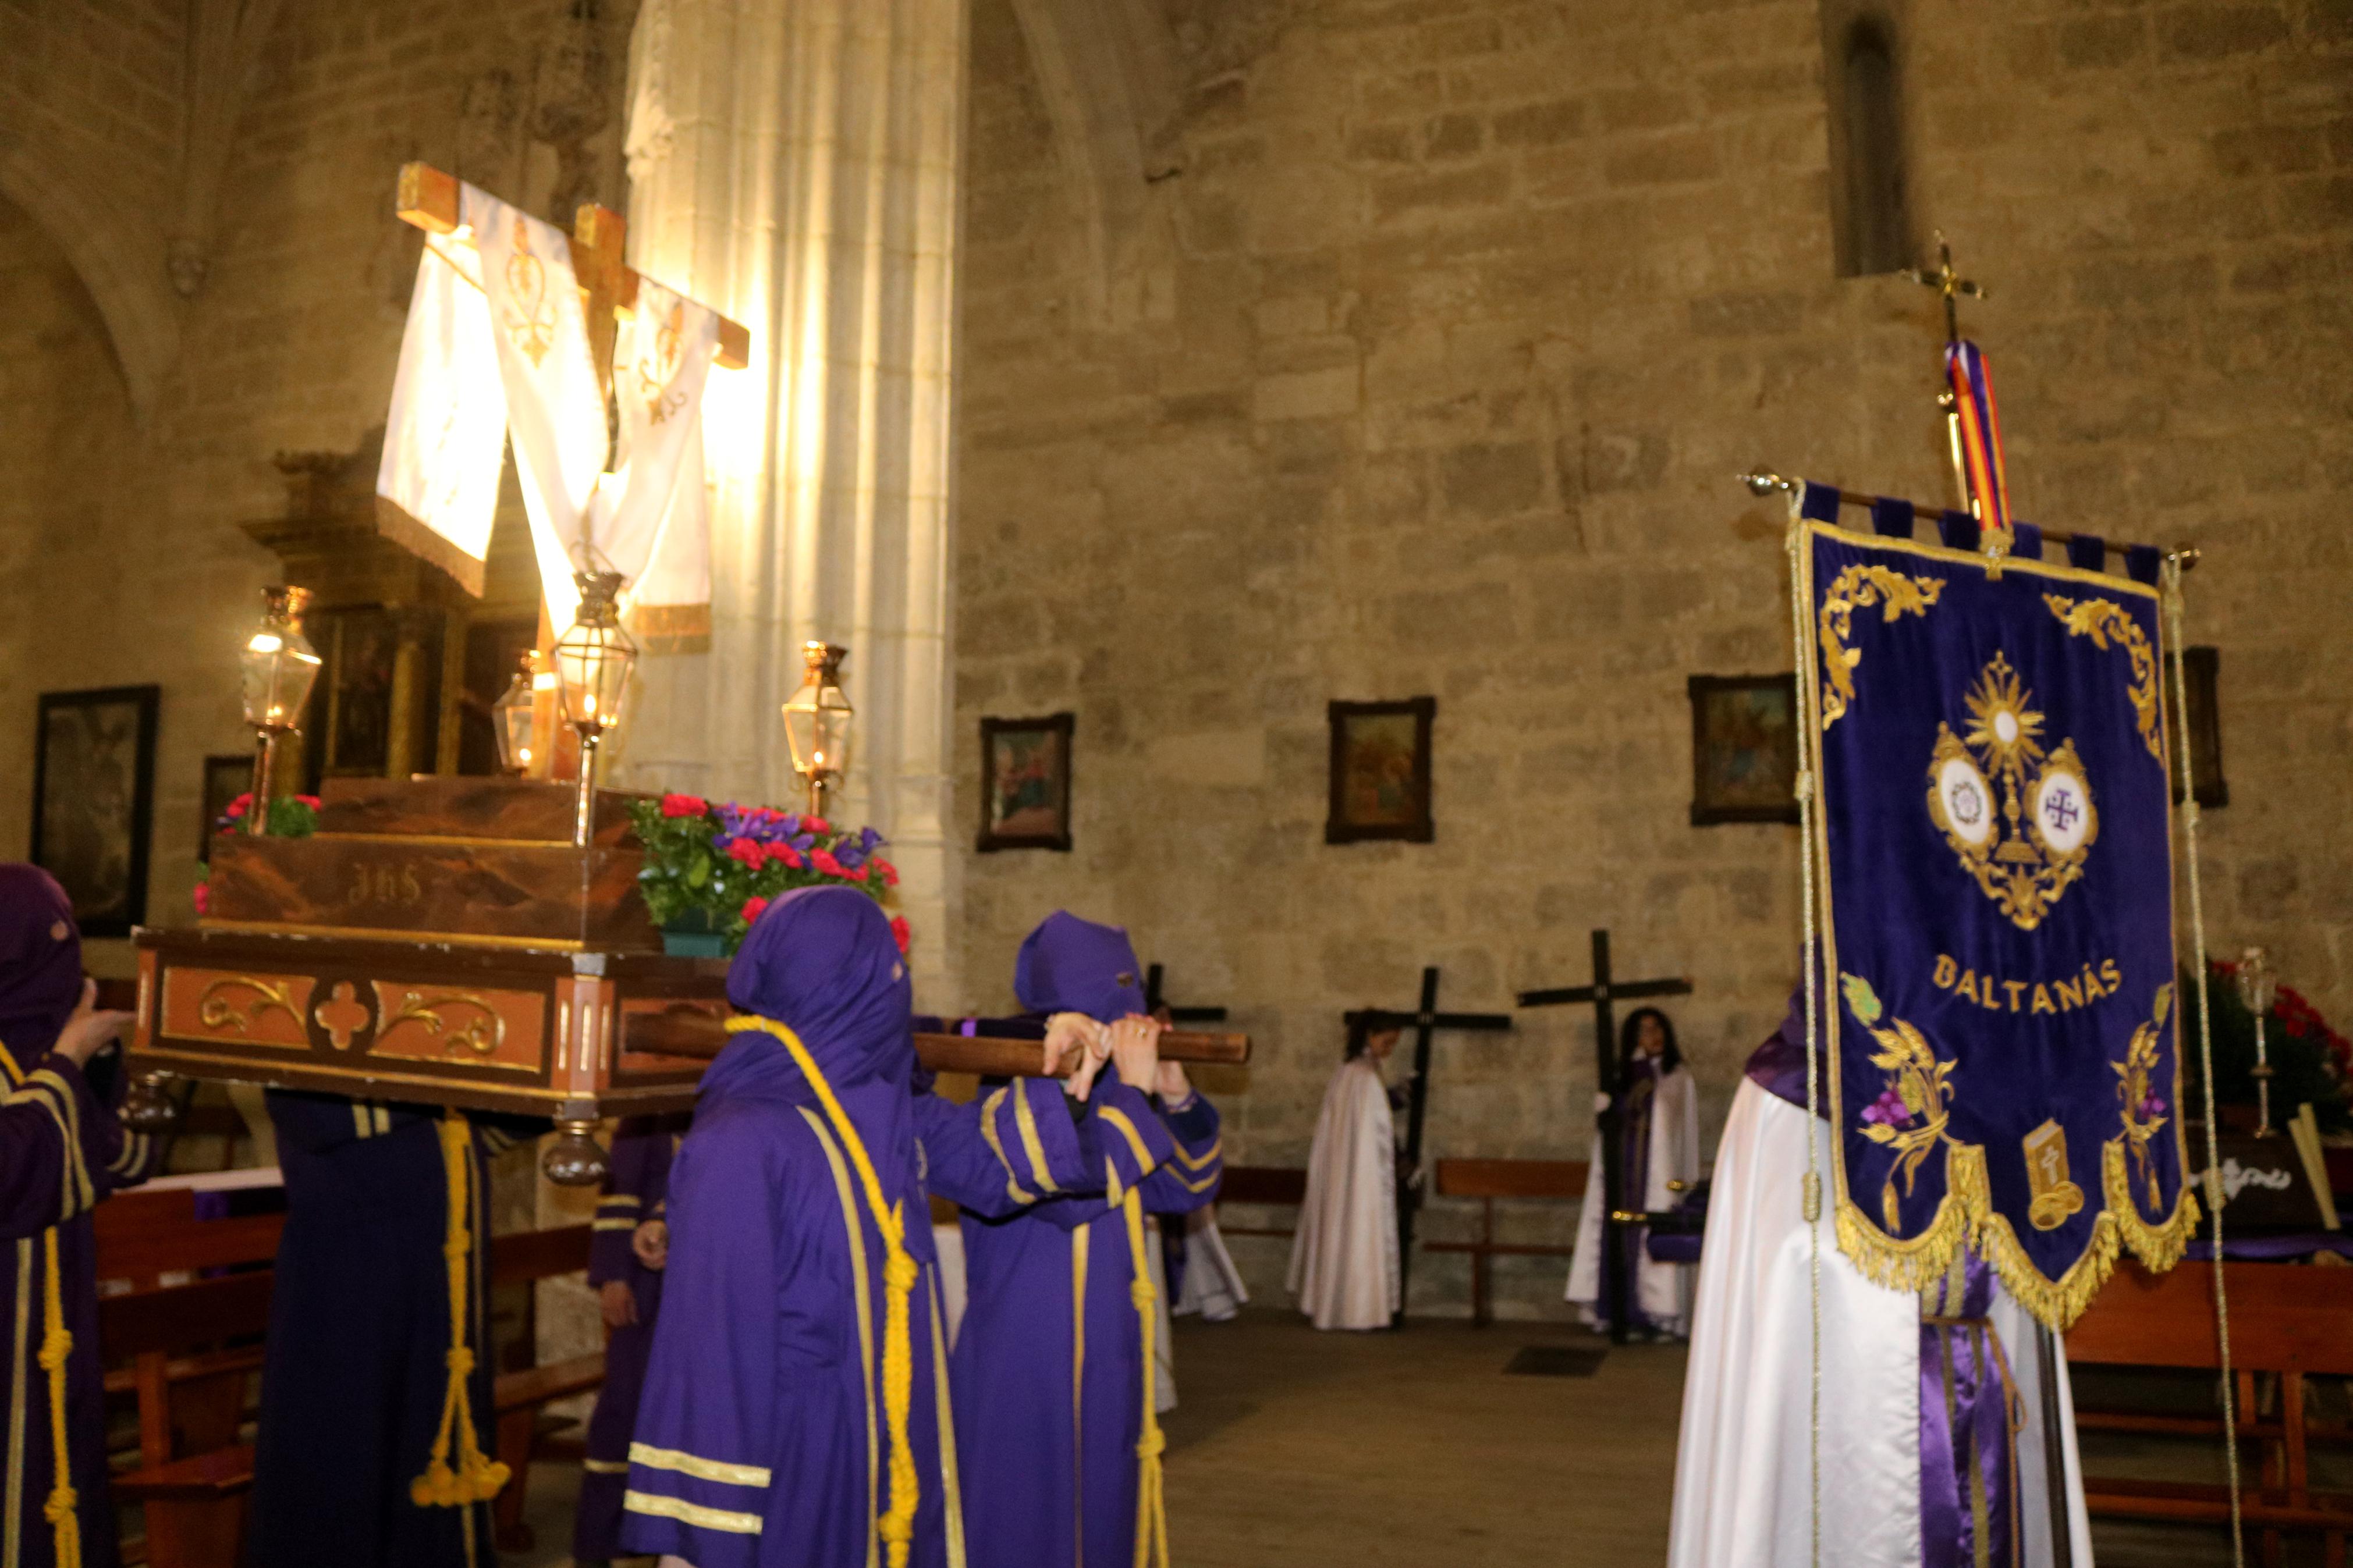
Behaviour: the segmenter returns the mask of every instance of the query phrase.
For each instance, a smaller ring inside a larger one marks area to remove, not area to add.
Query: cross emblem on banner
[[[1589,1003],[1594,1007],[1598,1078],[1610,1098],[1609,1107],[1597,1120],[1604,1171],[1602,1279],[1613,1342],[1626,1343],[1629,1330],[1628,1294],[1630,1283],[1619,1238],[1621,1216],[1628,1207],[1620,1136],[1620,1110],[1626,1090],[1616,1045],[1614,1005],[1617,1001],[1689,994],[1694,988],[1688,978],[1618,982],[1612,973],[1609,931],[1605,929],[1591,931],[1592,983],[1588,985],[1524,992],[1517,998],[1521,1008]]]
[[[1513,1021],[1508,1014],[1450,1013],[1437,1010],[1440,969],[1433,965],[1423,969],[1419,1005],[1409,1014],[1368,1008],[1346,1013],[1344,1020],[1353,1026],[1360,1021],[1376,1030],[1411,1027],[1415,1030],[1414,1063],[1409,1089],[1409,1119],[1403,1162],[1408,1173],[1398,1195],[1398,1215],[1399,1243],[1399,1307],[1391,1326],[1402,1324],[1416,1215],[1421,1196],[1420,1170],[1432,1038],[1438,1029],[1492,1033],[1512,1029]]]

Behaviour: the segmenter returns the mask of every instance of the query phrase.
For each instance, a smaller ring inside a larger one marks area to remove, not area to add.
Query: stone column
[[[786,805],[799,798],[779,710],[801,679],[800,642],[820,637],[849,647],[844,683],[858,713],[851,775],[835,800],[845,821],[871,823],[891,837],[921,986],[950,1006],[950,861],[944,839],[950,750],[948,526],[956,260],[967,48],[965,0],[648,0],[631,45],[629,261],[748,325],[754,340],[748,370],[712,372],[704,411],[712,497],[713,605],[709,651],[649,656],[615,780]]]

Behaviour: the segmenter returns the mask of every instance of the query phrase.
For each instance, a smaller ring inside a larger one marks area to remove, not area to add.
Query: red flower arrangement
[[[797,888],[821,885],[850,886],[886,904],[897,870],[876,855],[886,840],[872,828],[840,829],[823,818],[671,793],[632,805],[633,826],[647,856],[638,878],[649,911],[658,924],[672,930],[697,929],[721,936],[730,952],[776,898]],[[907,938],[902,918],[892,924],[903,953]]]

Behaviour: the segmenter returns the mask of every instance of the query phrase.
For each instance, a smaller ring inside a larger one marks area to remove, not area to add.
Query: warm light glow
[[[531,765],[533,759],[533,753],[530,747],[526,746],[518,749],[518,756],[522,766],[527,769]]]
[[[557,676],[552,671],[541,671],[533,676],[532,688],[534,691],[554,690],[559,683]]]
[[[248,647],[251,651],[259,653],[270,653],[279,651],[283,646],[283,639],[272,632],[257,632],[249,641]]]

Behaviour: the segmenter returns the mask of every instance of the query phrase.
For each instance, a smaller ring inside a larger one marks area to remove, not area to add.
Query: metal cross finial
[[[1957,306],[1957,297],[1965,296],[1983,300],[1989,298],[1988,290],[1973,280],[1959,278],[1954,270],[1950,246],[1940,230],[1936,235],[1940,266],[1933,271],[1921,268],[1907,268],[1905,275],[1916,283],[1938,289],[1942,295],[1949,342],[1958,342]]]

